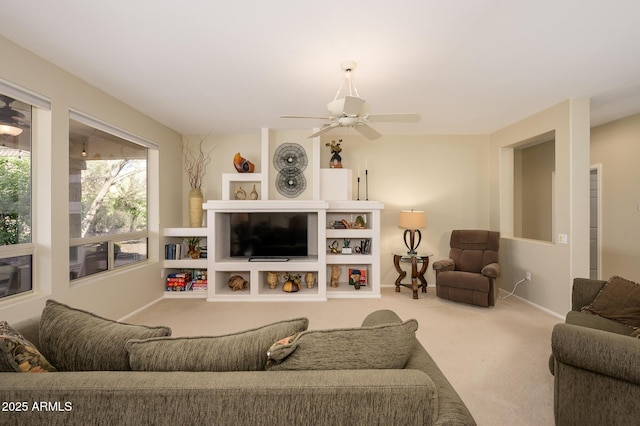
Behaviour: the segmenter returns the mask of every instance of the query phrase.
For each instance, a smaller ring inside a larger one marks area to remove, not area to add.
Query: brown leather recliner
[[[436,273],[436,284],[437,296],[448,300],[487,307],[495,305],[498,289],[494,282],[499,275],[500,271],[498,256],[500,233],[496,231],[476,230],[454,230],[451,235],[449,259],[439,260],[433,263],[433,267]]]

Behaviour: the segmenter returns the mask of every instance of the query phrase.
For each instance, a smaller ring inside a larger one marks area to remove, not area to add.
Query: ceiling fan
[[[344,72],[344,78],[333,100],[327,104],[327,109],[330,115],[329,117],[317,116],[304,116],[284,115],[280,118],[297,118],[330,120],[330,123],[326,124],[319,130],[308,136],[310,138],[316,137],[340,127],[353,128],[367,138],[373,140],[382,136],[379,132],[369,125],[369,123],[376,122],[419,122],[422,117],[418,114],[368,114],[368,104],[364,99],[360,98],[355,85],[352,80],[351,75],[357,64],[352,61],[342,62],[341,67]],[[340,95],[346,83],[348,84],[348,94],[342,97]]]

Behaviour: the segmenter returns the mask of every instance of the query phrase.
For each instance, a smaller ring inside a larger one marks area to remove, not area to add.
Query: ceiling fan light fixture
[[[4,106],[0,108],[0,135],[17,136],[21,134],[23,130],[18,124],[18,120],[24,119],[25,115],[11,107],[11,104],[16,100],[5,95],[0,95],[0,101],[4,103]]]
[[[0,134],[5,135],[12,136],[16,136],[20,135],[23,131],[24,130],[19,127],[13,124],[1,123],[0,124]]]

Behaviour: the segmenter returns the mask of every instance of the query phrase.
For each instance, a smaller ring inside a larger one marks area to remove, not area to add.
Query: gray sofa
[[[557,425],[625,425],[640,424],[640,339],[632,336],[634,329],[617,321],[613,321],[603,317],[581,312],[581,308],[592,303],[607,281],[576,278],[573,283],[572,300],[572,310],[567,314],[565,323],[555,325],[552,334],[552,355],[550,359],[550,369],[554,377],[554,412]]]
[[[416,339],[404,369],[370,369],[279,371],[191,372],[90,371],[43,373],[0,373],[0,401],[16,403],[0,414],[4,424],[88,425],[143,425],[209,424],[222,425],[389,425],[394,424],[417,425],[474,425],[475,421],[454,389],[421,344]],[[383,310],[370,314],[361,325],[367,327],[403,322],[393,311]],[[14,325],[30,342],[38,342],[38,319]]]

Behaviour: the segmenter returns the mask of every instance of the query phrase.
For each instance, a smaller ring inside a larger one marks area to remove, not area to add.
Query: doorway
[[[599,164],[590,168],[590,279],[600,279],[601,269],[601,208],[601,165]]]

